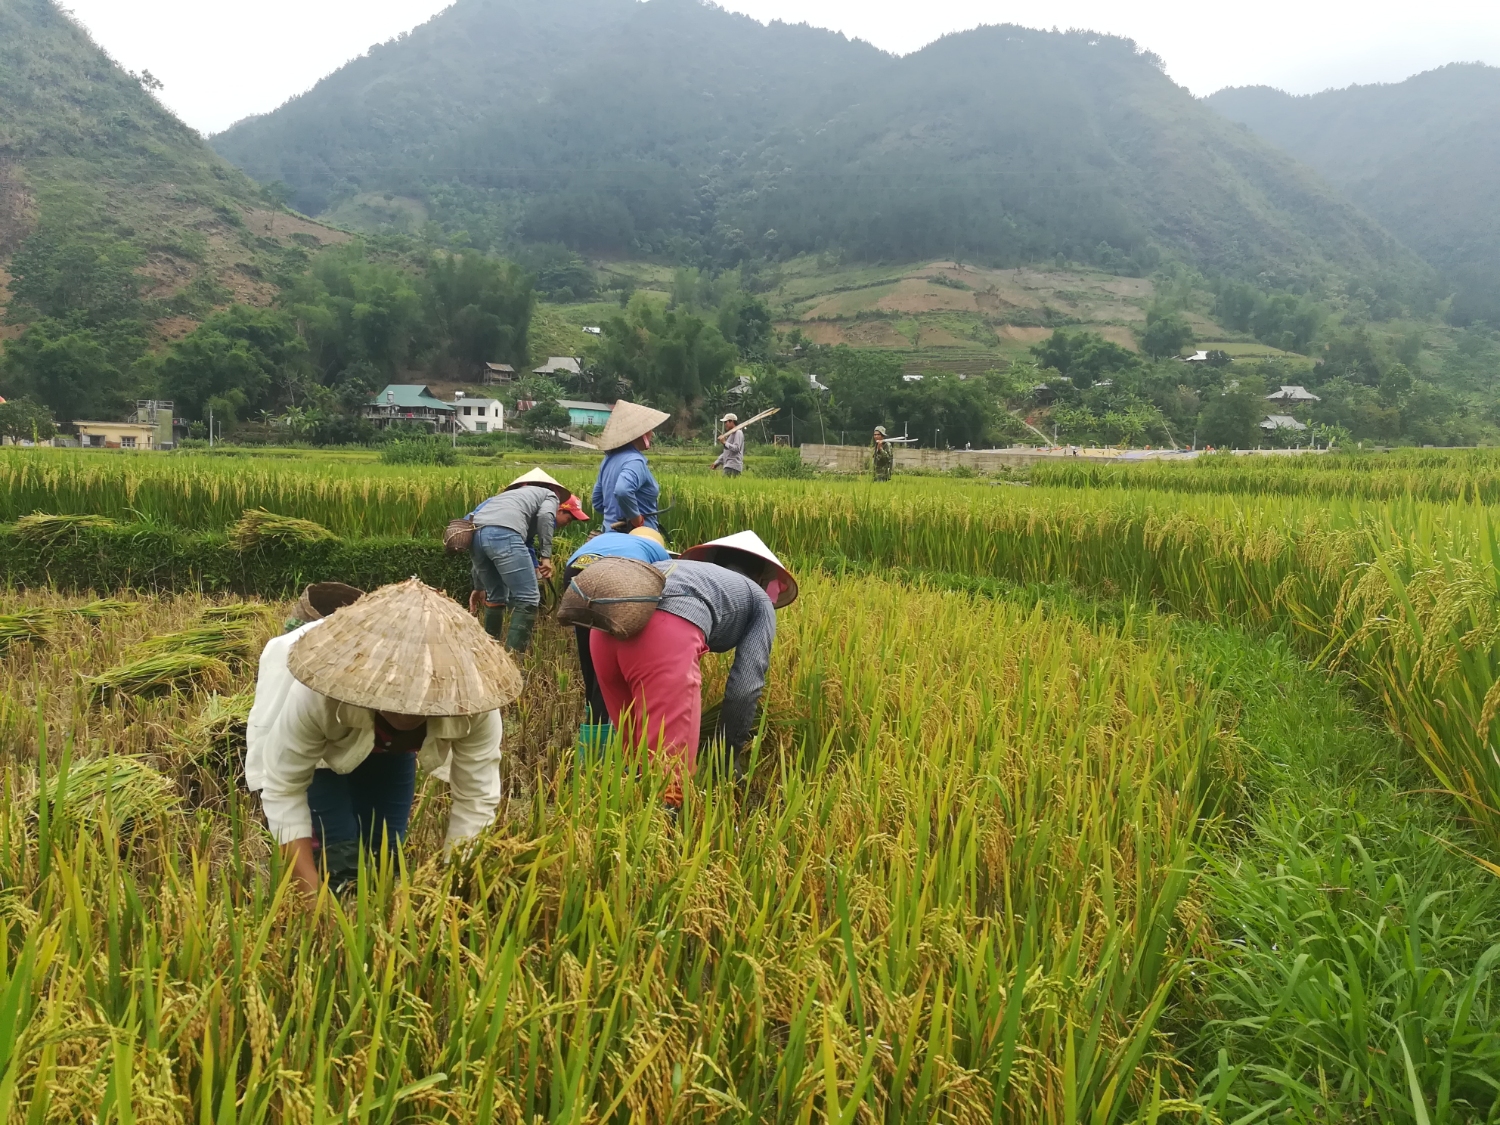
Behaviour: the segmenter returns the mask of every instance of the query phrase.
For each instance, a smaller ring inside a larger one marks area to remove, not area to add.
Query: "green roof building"
[[[375,425],[383,428],[394,422],[416,422],[424,424],[435,430],[448,428],[454,415],[454,407],[436,397],[426,385],[391,384],[370,398],[363,416]]]

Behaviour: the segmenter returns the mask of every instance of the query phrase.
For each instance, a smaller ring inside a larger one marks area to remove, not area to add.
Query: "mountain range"
[[[300,210],[320,214],[355,196],[377,193],[418,199],[448,233],[504,229],[510,237],[601,253],[662,255],[713,265],[834,248],[865,259],[910,260],[938,254],[1002,265],[1060,257],[1141,273],[1170,258],[1208,272],[1297,287],[1330,275],[1355,276],[1384,289],[1418,289],[1427,282],[1424,264],[1308,167],[1219,115],[1166,78],[1158,59],[1123,38],[998,26],[954,34],[901,58],[831,32],[752,20],[694,0],[461,0],[427,24],[358,58],[272,113],[243,121],[213,139],[215,149],[263,183],[281,181]]]
[[[1500,68],[1471,63],[1450,65],[1392,84],[1353,86],[1309,96],[1294,96],[1264,86],[1224,89],[1205,100],[1211,108],[1244,125],[1316,170],[1440,273],[1454,299],[1449,318],[1459,323],[1481,320],[1500,325]]]

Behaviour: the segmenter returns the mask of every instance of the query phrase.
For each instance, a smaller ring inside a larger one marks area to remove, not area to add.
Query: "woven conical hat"
[[[750,555],[770,563],[775,569],[783,584],[783,588],[774,602],[776,609],[785,608],[797,599],[798,587],[794,577],[754,531],[748,530],[689,548],[680,557],[687,560],[716,563],[723,552],[735,552]]]
[[[558,494],[560,499],[565,501],[571,494],[570,490],[538,467],[517,478],[506,487],[505,491],[528,485],[541,485],[549,488]]]
[[[414,579],[382,587],[343,608],[303,636],[291,647],[288,662],[291,673],[311,690],[352,705],[404,715],[433,717],[471,715],[498,709],[518,698],[523,681],[511,658],[462,608],[445,594]]]
[[[656,428],[671,418],[671,414],[620,399],[615,404],[604,430],[594,442],[602,450],[611,451],[628,445]]]

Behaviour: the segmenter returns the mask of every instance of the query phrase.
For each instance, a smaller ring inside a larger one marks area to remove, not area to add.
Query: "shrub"
[[[395,465],[428,465],[453,466],[458,464],[458,454],[452,446],[432,438],[413,438],[393,440],[381,450],[381,459],[383,463]]]
[[[775,447],[769,457],[761,459],[754,467],[754,475],[780,479],[812,479],[816,474],[812,467],[804,463],[798,450],[785,447]]]

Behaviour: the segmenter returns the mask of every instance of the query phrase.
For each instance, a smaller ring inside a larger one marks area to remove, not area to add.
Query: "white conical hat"
[[[670,419],[671,414],[620,399],[615,403],[606,426],[594,443],[601,449],[608,452],[630,444]]]
[[[794,577],[754,531],[748,530],[692,547],[682,553],[681,559],[712,563],[717,562],[721,552],[731,551],[750,555],[772,564],[783,587],[773,601],[777,609],[783,608],[795,601],[798,595],[798,587]]]
[[[414,579],[382,587],[338,611],[297,640],[288,656],[288,668],[299,681],[313,690],[341,702],[396,714],[427,717],[474,715],[501,708],[520,696],[522,677],[507,652],[447,595]]]
[[[505,491],[528,485],[541,485],[549,488],[558,494],[561,500],[566,501],[571,494],[570,490],[537,466],[536,467],[517,478],[506,486]]]

